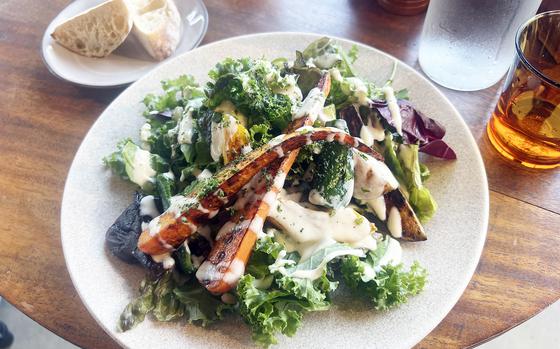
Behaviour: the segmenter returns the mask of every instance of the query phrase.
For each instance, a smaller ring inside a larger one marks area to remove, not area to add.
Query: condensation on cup
[[[514,56],[514,50],[515,34],[518,27],[535,14],[541,2],[540,0],[431,0],[427,11],[420,44],[419,61],[421,68],[430,79],[441,85],[455,90],[470,91],[487,88],[500,80],[508,69]]]

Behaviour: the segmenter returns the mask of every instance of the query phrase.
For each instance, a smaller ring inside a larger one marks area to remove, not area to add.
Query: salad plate
[[[253,346],[250,330],[236,314],[228,314],[220,321],[204,327],[182,321],[172,322],[156,322],[149,316],[133,329],[123,332],[117,330],[118,319],[130,300],[138,296],[138,287],[146,272],[137,265],[126,264],[113,256],[106,246],[105,233],[130,202],[137,187],[111,174],[100,158],[114,152],[116,143],[129,137],[138,144],[142,143],[138,133],[145,122],[143,101],[146,95],[161,93],[161,81],[185,74],[191,75],[202,85],[209,81],[208,72],[218,63],[229,57],[237,58],[246,57],[273,59],[280,57],[294,60],[295,50],[301,50],[322,36],[302,33],[265,33],[233,38],[209,44],[179,56],[158,67],[126,89],[103,113],[92,127],[78,150],[68,175],[62,203],[61,222],[61,236],[66,264],[75,287],[87,309],[108,334],[124,347],[177,348],[181,347],[204,348],[219,347],[244,348]],[[396,72],[391,82],[395,91],[407,88],[409,100],[417,109],[446,127],[445,141],[456,153],[457,160],[445,161],[431,157],[421,157],[432,173],[426,184],[438,205],[437,213],[424,225],[428,240],[414,243],[402,242],[402,263],[408,267],[417,260],[428,272],[424,290],[396,308],[381,312],[365,306],[353,293],[342,287],[333,294],[333,306],[328,310],[306,313],[299,329],[292,337],[278,336],[278,347],[301,348],[339,347],[351,343],[357,347],[389,348],[408,348],[420,341],[442,320],[458,300],[471,278],[480,257],[487,231],[489,202],[486,174],[476,143],[458,112],[438,89],[409,66],[374,48],[343,39],[335,39],[342,49],[348,51],[355,45],[359,53],[353,67],[357,75],[380,86],[391,77],[396,64]],[[276,153],[283,154],[283,150],[274,149]]]
[[[104,0],[79,0],[71,3],[54,18],[47,28],[43,36],[41,46],[43,59],[49,70],[57,77],[79,85],[98,88],[115,87],[128,84],[135,81],[149,71],[162,63],[154,60],[144,51],[139,42],[133,35],[129,35],[122,45],[106,58],[96,58],[82,56],[68,50],[55,42],[51,34],[57,26],[69,18],[104,2]],[[182,32],[181,39],[173,55],[165,61],[197,47],[204,37],[208,26],[208,15],[207,10],[203,2],[199,0],[177,0],[176,4],[182,20]]]

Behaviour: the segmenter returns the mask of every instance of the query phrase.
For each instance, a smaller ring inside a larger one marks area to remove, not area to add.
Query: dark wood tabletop
[[[52,76],[43,63],[40,50],[41,36],[49,23],[69,1],[3,0],[0,6],[0,295],[37,322],[69,341],[86,348],[109,348],[118,346],[96,323],[80,301],[67,273],[60,243],[60,208],[64,182],[73,157],[86,132],[103,110],[123,89],[90,89],[76,86]],[[485,162],[490,188],[490,219],[487,241],[477,270],[461,299],[439,326],[418,344],[417,348],[451,348],[477,345],[529,319],[560,297],[560,170],[538,171],[521,168],[502,159],[492,148],[485,134],[485,125],[496,102],[499,85],[478,92],[458,92],[440,88],[461,113],[478,143]],[[318,0],[310,1],[284,0],[205,0],[209,13],[209,29],[202,44],[242,34],[271,31],[296,31],[320,33],[356,40],[392,54],[420,71],[417,61],[419,39],[424,15],[405,17],[390,14],[381,9],[374,0]]]

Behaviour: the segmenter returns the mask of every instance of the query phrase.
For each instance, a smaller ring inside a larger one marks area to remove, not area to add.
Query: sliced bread
[[[125,40],[132,28],[132,16],[124,0],[110,0],[81,13],[67,20],[63,23],[56,27],[54,31],[51,35],[55,41],[64,47],[74,52],[84,56],[93,57],[106,57],[120,45]]]
[[[176,50],[181,38],[181,18],[178,10],[173,0],[130,0],[129,4],[134,12],[133,19],[134,24],[132,33],[136,36],[148,53],[155,59],[159,61],[169,57]]]

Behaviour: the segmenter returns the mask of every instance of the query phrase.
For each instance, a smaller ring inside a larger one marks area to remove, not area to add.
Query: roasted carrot
[[[262,232],[263,225],[268,215],[270,208],[274,203],[279,192],[282,188],[286,177],[299,153],[299,149],[295,149],[288,156],[275,162],[259,176],[255,186],[247,188],[251,197],[240,197],[241,205],[236,202],[238,213],[232,219],[221,228],[214,245],[208,257],[199,268],[196,275],[199,280],[211,293],[220,294],[227,292],[234,287],[243,274],[257,239]],[[315,119],[314,115],[305,114],[305,110],[318,110],[316,106],[308,104],[316,103],[323,107],[324,101],[330,90],[330,77],[328,73],[323,75],[317,86],[323,97],[322,99],[310,101],[313,96],[306,98],[300,111],[302,115],[294,120],[288,127],[287,132],[292,132],[302,126],[311,125]],[[266,178],[274,179],[270,183],[266,183]]]
[[[222,207],[246,184],[263,168],[280,158],[284,157],[294,150],[298,149],[307,144],[319,141],[336,141],[342,144],[356,149],[379,159],[383,159],[381,155],[365,144],[360,139],[334,128],[310,128],[281,136],[276,142],[271,142],[247,154],[241,158],[228,164],[213,177],[210,184],[204,183],[198,186],[185,196],[174,196],[174,202],[167,211],[150,222],[150,228],[142,232],[138,245],[139,249],[145,253],[152,255],[159,255],[173,250],[196,230],[197,224],[204,219],[211,218]]]

